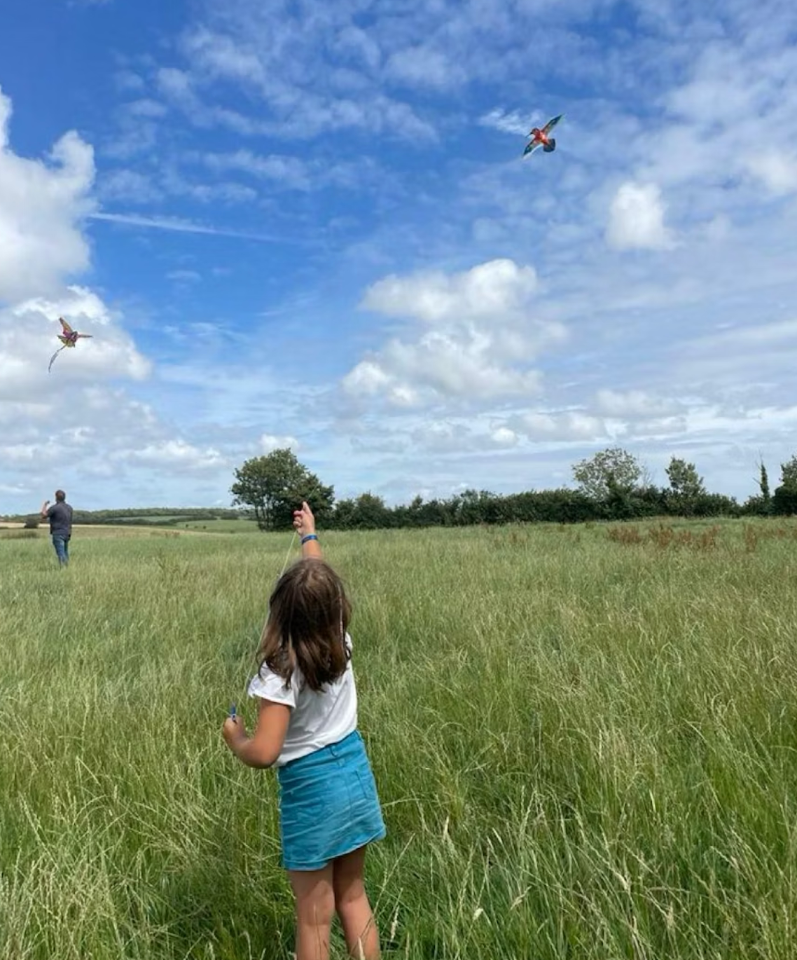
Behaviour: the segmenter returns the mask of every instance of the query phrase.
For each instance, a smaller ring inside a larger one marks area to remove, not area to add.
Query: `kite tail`
[[[54,361],[58,355],[66,347],[61,347],[54,353],[50,360],[48,367],[48,373],[50,372]]]
[[[548,143],[543,146],[544,152],[553,152],[556,148],[556,141],[554,138],[550,138]]]

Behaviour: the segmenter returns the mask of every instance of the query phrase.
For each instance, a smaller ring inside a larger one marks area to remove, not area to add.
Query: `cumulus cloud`
[[[533,266],[518,266],[513,260],[501,259],[488,262],[458,274],[431,272],[408,277],[389,276],[370,287],[362,301],[363,308],[394,317],[408,316],[430,323],[453,321],[463,317],[482,319],[508,313],[522,308],[537,288],[537,277]]]
[[[34,295],[52,292],[59,287],[63,278],[83,270],[88,266],[90,258],[89,246],[81,231],[81,222],[93,209],[90,193],[95,174],[92,148],[75,133],[68,133],[55,144],[47,162],[23,158],[14,153],[10,144],[11,100],[0,91],[0,301],[10,302]]]
[[[559,324],[534,318],[530,303],[538,285],[535,269],[504,259],[487,262],[460,273],[429,272],[406,277],[390,276],[374,284],[365,294],[361,307],[391,317],[407,318],[420,335],[414,340],[391,339],[375,356],[363,359],[343,378],[342,387],[349,396],[382,397],[395,406],[412,406],[441,399],[487,399],[538,394],[542,375],[528,366],[544,347],[562,340],[565,332]]]
[[[192,473],[198,471],[214,470],[226,464],[226,460],[219,451],[213,448],[200,448],[179,438],[170,438],[147,444],[142,449],[125,450],[115,453],[111,459],[157,468],[162,468],[183,473]]]
[[[646,248],[651,249],[669,249],[674,245],[669,231],[664,224],[665,209],[658,186],[654,184],[640,184],[632,182],[626,182],[620,186],[612,201],[609,213],[609,221],[606,233],[607,243],[618,249]]]
[[[444,397],[489,399],[538,393],[541,385],[541,374],[534,370],[516,370],[490,357],[493,351],[504,353],[492,335],[475,330],[462,330],[450,335],[435,331],[425,334],[417,343],[407,344],[393,340],[383,350],[378,364],[367,360],[371,370],[376,365],[388,388],[387,396],[395,405],[412,405],[421,402],[427,390]],[[356,367],[344,380],[345,387],[351,391],[359,380],[361,372]]]

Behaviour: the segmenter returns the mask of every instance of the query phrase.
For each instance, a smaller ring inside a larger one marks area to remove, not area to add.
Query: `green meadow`
[[[361,721],[383,804],[389,836],[368,855],[367,880],[386,956],[430,960],[793,959],[797,928],[797,523],[732,521],[721,524],[544,526],[321,534],[327,557],[344,574],[355,606],[352,627]],[[46,533],[0,530],[0,956],[3,960],[268,960],[292,956],[293,902],[280,862],[275,776],[241,766],[224,747],[219,730],[231,700],[252,724],[254,704],[243,697],[271,586],[282,568],[292,535],[76,527],[69,570],[59,571]],[[345,956],[336,931],[333,956]]]

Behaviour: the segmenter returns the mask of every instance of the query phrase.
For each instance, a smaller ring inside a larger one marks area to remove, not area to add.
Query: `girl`
[[[378,960],[380,953],[378,933],[363,881],[366,845],[386,835],[370,763],[357,727],[357,698],[351,664],[351,640],[347,631],[351,609],[340,578],[322,558],[312,512],[306,502],[294,514],[294,526],[301,536],[302,558],[279,579],[270,599],[270,609],[259,647],[259,671],[249,684],[249,695],[260,698],[257,727],[249,738],[240,717],[229,717],[222,728],[225,741],[240,760],[251,767],[277,767],[283,860],[296,900],[296,960],[328,960],[330,931],[335,912],[340,918],[350,955],[365,960]]]

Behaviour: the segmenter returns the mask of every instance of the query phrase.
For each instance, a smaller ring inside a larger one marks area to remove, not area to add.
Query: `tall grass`
[[[369,854],[368,880],[387,956],[437,960],[793,958],[797,915],[797,756],[795,540],[791,536],[749,535],[736,524],[721,524],[701,549],[699,524],[689,545],[683,537],[609,537],[604,526],[325,534],[326,553],[346,577],[356,607],[352,628],[362,727],[374,767],[390,836]],[[237,699],[251,724],[255,706],[241,702],[270,588],[282,565],[289,536],[135,535],[74,537],[71,568],[60,572],[46,539],[0,541],[0,952],[2,960],[157,960],[291,957],[293,902],[280,865],[274,776],[240,766],[221,744],[220,727],[229,702]]]

